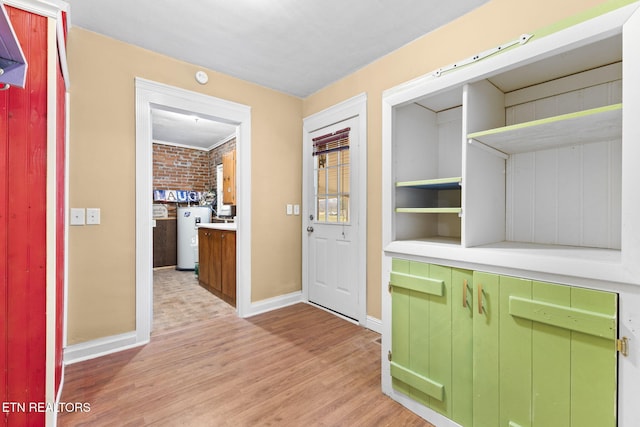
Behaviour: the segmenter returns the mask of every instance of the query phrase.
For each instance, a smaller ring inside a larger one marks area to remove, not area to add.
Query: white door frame
[[[237,126],[236,137],[237,163],[236,167],[237,205],[237,243],[236,262],[238,266],[251,266],[251,108],[241,104],[143,79],[135,78],[136,98],[136,343],[141,344],[150,340],[153,309],[152,201],[152,127],[151,112],[152,108],[174,111],[187,111]],[[242,318],[249,312],[251,293],[251,267],[238,268],[236,285],[237,293],[237,314]]]
[[[352,190],[358,192],[359,199],[357,220],[358,226],[358,240],[357,244],[358,252],[357,266],[358,312],[358,323],[363,326],[367,326],[367,314],[366,299],[367,293],[366,270],[367,248],[367,112],[367,96],[365,92],[303,119],[303,139],[302,162],[303,166],[302,193],[303,206],[302,229],[302,289],[303,299],[308,302],[309,242],[306,229],[308,222],[309,215],[314,214],[316,208],[308,203],[310,199],[310,189],[312,185],[308,159],[312,154],[311,132],[353,117],[358,117],[359,135],[359,154],[357,159],[359,168],[358,183],[358,188]]]

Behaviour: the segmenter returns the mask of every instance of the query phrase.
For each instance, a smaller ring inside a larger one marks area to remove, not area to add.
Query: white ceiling
[[[425,34],[474,9],[489,0],[209,0],[187,2],[176,0],[67,0],[70,5],[70,24],[193,64],[229,75],[289,94],[303,98],[348,75]]]
[[[152,138],[154,142],[173,145],[177,145],[209,150],[219,143],[228,139],[236,133],[236,126],[231,125],[211,120],[203,117],[199,117],[188,112],[184,112],[168,111],[156,108],[152,110]]]

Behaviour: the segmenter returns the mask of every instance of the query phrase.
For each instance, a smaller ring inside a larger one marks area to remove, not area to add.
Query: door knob
[[[308,226],[307,229],[308,232],[313,232],[314,230],[312,226]]]

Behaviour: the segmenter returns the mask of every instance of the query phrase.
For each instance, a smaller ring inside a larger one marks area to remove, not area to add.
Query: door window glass
[[[350,184],[349,127],[336,132],[313,138],[314,174],[314,191],[316,202],[316,213],[315,217],[317,222],[342,224],[350,222],[350,202],[349,198]]]

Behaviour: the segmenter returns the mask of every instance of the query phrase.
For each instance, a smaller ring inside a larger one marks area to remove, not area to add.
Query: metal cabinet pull
[[[478,310],[479,314],[483,314],[483,312],[487,312],[486,311],[483,304],[483,296],[484,292],[482,286],[482,284],[478,284]]]
[[[471,290],[469,286],[468,281],[469,280],[465,279],[464,278],[463,285],[463,286],[462,306],[469,309],[472,312],[472,308],[471,304],[468,299],[468,292]]]
[[[463,282],[463,290],[462,305],[463,307],[467,307],[468,306],[467,301],[467,281],[466,278]]]

